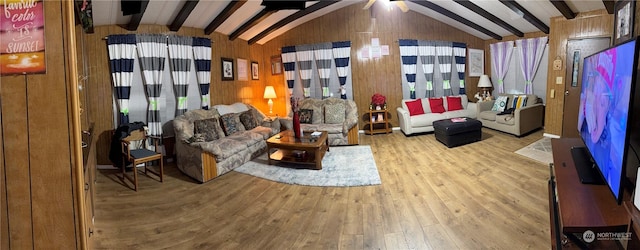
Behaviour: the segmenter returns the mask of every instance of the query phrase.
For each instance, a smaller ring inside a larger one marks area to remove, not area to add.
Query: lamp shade
[[[492,87],[492,84],[488,76],[486,75],[482,75],[479,80],[478,85],[477,87],[482,88],[488,88]]]
[[[273,86],[266,86],[263,98],[268,99],[272,99],[277,98],[275,91]]]

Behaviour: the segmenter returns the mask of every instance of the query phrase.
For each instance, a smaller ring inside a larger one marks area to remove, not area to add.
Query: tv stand
[[[606,185],[587,185],[582,183],[575,168],[575,164],[570,150],[575,147],[585,147],[580,138],[563,138],[561,139],[552,139],[553,162],[550,166],[551,176],[549,182],[549,200],[552,249],[577,248],[617,249],[620,245],[618,241],[596,240],[590,243],[583,240],[582,236],[585,231],[590,230],[595,233],[618,232],[625,232],[629,221],[629,216],[624,207],[618,204]],[[625,192],[623,200],[630,200],[629,192]]]
[[[588,184],[603,185],[604,181],[599,172],[596,165],[592,160],[587,148],[585,147],[572,147],[570,151],[571,151],[572,158],[581,183]]]

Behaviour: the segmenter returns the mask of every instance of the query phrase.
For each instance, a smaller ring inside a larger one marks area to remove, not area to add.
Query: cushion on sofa
[[[218,118],[213,118],[198,120],[194,120],[194,136],[198,135],[197,137],[201,136],[203,141],[211,141],[216,140],[220,138],[219,132],[222,131]],[[195,138],[194,141],[199,141],[199,138]]]
[[[507,105],[509,98],[508,96],[498,96],[495,101],[493,106],[491,110],[494,111],[503,112],[505,109]]]
[[[422,106],[422,101],[419,99],[411,101],[405,101],[407,108],[411,116],[423,114],[425,113]]]
[[[305,109],[313,110],[312,121],[311,123],[316,124],[320,124],[325,123],[324,118],[323,101],[321,100],[311,98],[307,98],[302,100],[301,101],[300,106],[300,110]]]
[[[507,115],[496,115],[495,118],[495,122],[499,124],[512,125],[514,125],[516,120],[513,115],[509,114],[505,114]]]
[[[462,104],[462,98],[458,96],[448,96],[446,97],[447,103],[447,111],[452,111],[461,110],[463,109]]]
[[[432,113],[444,113],[445,111],[445,109],[443,103],[443,99],[441,98],[429,98],[430,108]]]
[[[313,122],[313,117],[314,111],[311,109],[300,109],[299,114],[299,118],[301,123],[310,124]]]
[[[513,104],[512,108],[517,109],[521,108],[522,107],[526,106],[527,102],[527,98],[528,99],[526,95],[514,95],[513,98]]]
[[[259,125],[257,120],[254,114],[253,110],[248,110],[239,114],[239,118],[241,122],[245,129],[246,130],[250,130],[258,126]]]
[[[346,108],[344,104],[345,103],[340,102],[336,103],[325,105],[325,108],[324,106],[325,112],[324,116],[325,123],[331,124],[335,124],[342,123],[345,121],[345,116]]]
[[[245,129],[239,118],[240,114],[238,113],[229,113],[221,116],[220,119],[225,135],[228,136],[240,131],[245,131]]]
[[[480,112],[478,116],[479,116],[479,119],[482,119],[491,121],[495,121],[496,119],[497,114],[501,112],[495,111],[482,111],[484,112]]]

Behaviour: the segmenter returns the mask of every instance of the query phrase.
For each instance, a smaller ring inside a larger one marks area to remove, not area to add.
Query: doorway
[[[582,71],[582,65],[584,58],[609,47],[610,41],[610,37],[601,37],[597,38],[590,38],[569,40],[567,44],[566,65],[566,71],[564,83],[565,84],[563,114],[563,122],[562,137],[579,137],[578,129],[577,128],[578,110],[580,98]]]

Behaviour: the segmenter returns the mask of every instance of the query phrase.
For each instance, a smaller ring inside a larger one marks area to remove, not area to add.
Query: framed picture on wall
[[[237,80],[244,81],[248,80],[248,69],[247,60],[238,58],[237,61]]]
[[[469,76],[474,77],[478,77],[484,74],[484,52],[483,50],[475,49],[468,49],[468,58]]]
[[[221,76],[223,81],[229,81],[234,80],[234,72],[233,59],[227,58],[221,58]]]
[[[251,76],[252,80],[259,80],[259,64],[256,62],[251,62]]]
[[[614,14],[615,15],[614,22],[614,30],[613,45],[619,44],[631,39],[633,35],[633,28],[635,20],[635,0],[619,0],[615,3],[615,7]]]
[[[275,56],[271,56],[271,65],[272,75],[277,75],[282,74],[282,68],[283,68],[281,56],[279,55],[273,55]]]

